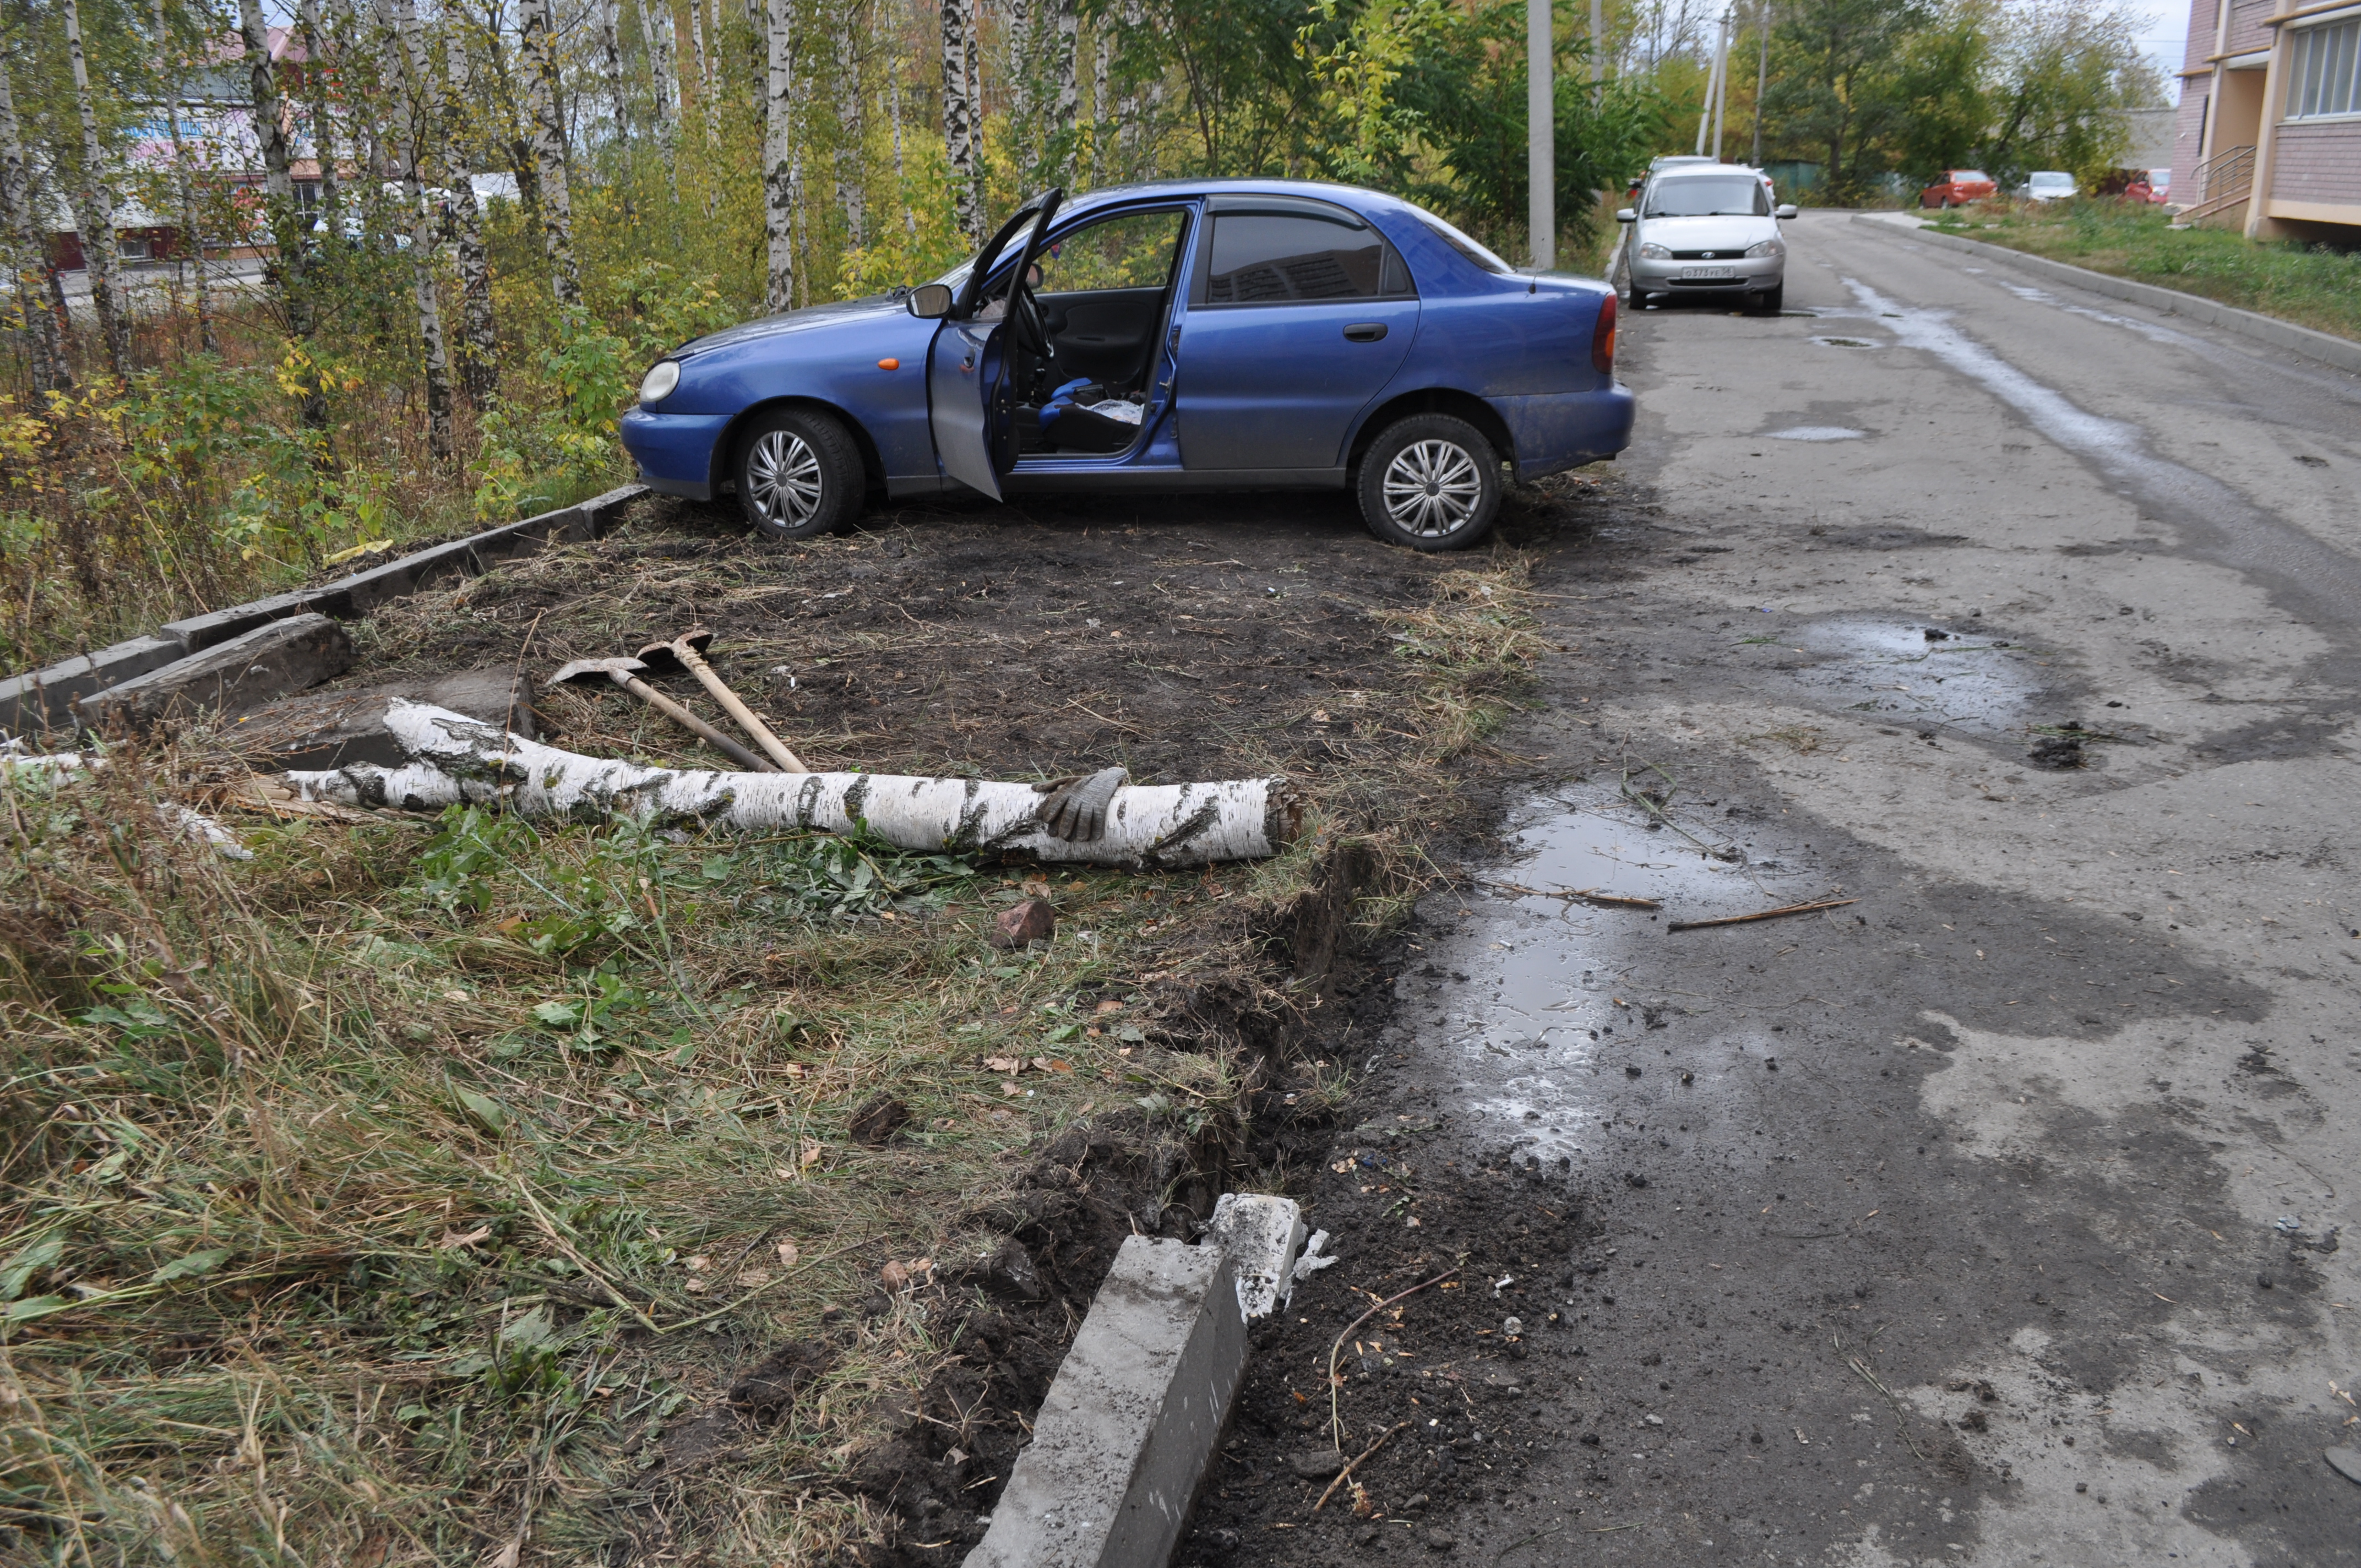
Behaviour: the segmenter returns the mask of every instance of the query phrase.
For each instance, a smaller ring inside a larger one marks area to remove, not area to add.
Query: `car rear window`
[[[1752,175],[1665,178],[1656,181],[1648,198],[1646,216],[1745,215],[1770,216],[1769,200],[1760,180]]]
[[[1971,170],[1957,170],[1949,177],[1953,183],[1969,183],[1990,182],[1990,177],[1982,171]]]
[[[1374,231],[1301,214],[1217,214],[1213,224],[1207,298],[1211,303],[1263,303],[1377,297],[1382,291],[1386,247]]]

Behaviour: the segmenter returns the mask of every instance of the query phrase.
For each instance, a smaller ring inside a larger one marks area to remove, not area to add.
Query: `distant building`
[[[2350,0],[2193,0],[2174,141],[2171,195],[2188,218],[2238,225],[2250,236],[2361,241],[2361,13]]]

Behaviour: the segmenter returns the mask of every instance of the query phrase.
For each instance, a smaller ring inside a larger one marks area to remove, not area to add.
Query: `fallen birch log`
[[[533,742],[449,710],[395,698],[388,706],[386,729],[413,762],[394,769],[364,762],[332,771],[289,773],[285,781],[302,798],[350,806],[434,809],[459,803],[495,804],[528,815],[600,820],[620,817],[743,831],[804,830],[847,834],[861,828],[895,846],[912,850],[1006,854],[1046,861],[1127,866],[1180,866],[1268,857],[1286,847],[1301,829],[1301,803],[1284,780],[1274,778],[1119,788],[1108,807],[1103,837],[1079,843],[1056,837],[1036,813],[1044,797],[1030,783],[843,773],[785,774],[668,769],[590,757]]]

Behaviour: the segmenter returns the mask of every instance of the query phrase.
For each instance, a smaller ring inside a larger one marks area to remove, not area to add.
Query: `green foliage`
[[[764,869],[778,894],[790,905],[814,914],[847,920],[893,911],[916,914],[942,905],[952,890],[978,876],[977,865],[967,857],[902,850],[865,833],[842,836],[816,836],[785,841],[771,856]]]

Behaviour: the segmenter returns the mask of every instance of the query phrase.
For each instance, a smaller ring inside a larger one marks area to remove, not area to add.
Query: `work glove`
[[[1130,781],[1126,768],[1115,765],[1093,773],[1034,784],[1034,789],[1045,796],[1035,807],[1034,817],[1044,824],[1054,837],[1071,842],[1093,842],[1104,837],[1108,809],[1117,790]]]

